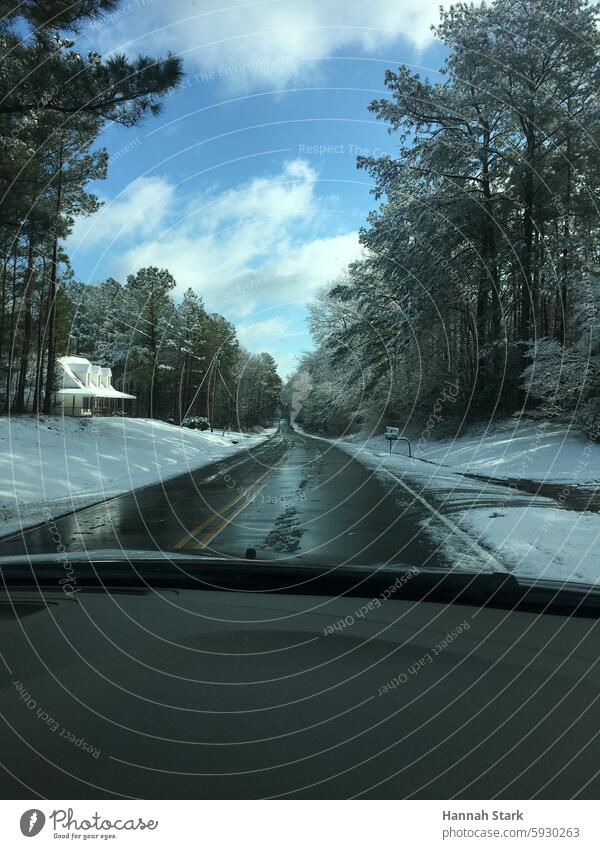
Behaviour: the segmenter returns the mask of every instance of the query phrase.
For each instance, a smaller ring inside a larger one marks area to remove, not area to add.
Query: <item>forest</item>
[[[93,51],[84,56],[74,49],[74,37],[118,8],[118,0],[26,0],[19,4],[0,2],[0,150],[0,413],[54,413],[53,399],[56,386],[55,358],[67,353],[82,355],[112,368],[114,384],[137,396],[130,414],[181,421],[188,416],[205,416],[215,425],[249,427],[270,423],[279,401],[280,380],[272,357],[247,353],[240,346],[233,327],[221,315],[209,314],[191,288],[177,302],[172,295],[177,283],[167,269],[147,268],[133,271],[123,283],[110,279],[94,285],[76,281],[63,245],[77,217],[95,212],[100,204],[87,185],[107,176],[109,153],[96,143],[107,123],[131,127],[160,112],[162,99],[181,84],[183,71],[180,58],[170,55],[162,58],[140,55],[133,60],[116,53],[105,59]]]
[[[268,353],[252,354],[239,345],[234,326],[222,316],[205,310],[202,300],[190,287],[177,303],[172,294],[177,282],[168,271],[148,266],[129,276],[124,284],[110,278],[97,285],[69,282],[65,284],[64,326],[63,341],[71,334],[71,352],[84,355],[92,362],[109,365],[123,390],[137,396],[130,410],[133,415],[167,419],[177,424],[190,417],[203,417],[216,427],[228,426],[245,429],[270,424],[279,406],[281,382],[274,359]]]
[[[600,428],[600,288],[598,206],[600,182],[600,48],[597,5],[582,0],[499,0],[479,5],[460,3],[443,12],[435,33],[447,52],[441,72],[424,77],[405,66],[385,72],[387,96],[370,102],[371,115],[385,123],[397,146],[397,155],[358,158],[357,166],[372,178],[374,197],[380,204],[359,234],[364,256],[317,298],[311,309],[311,330],[316,350],[307,353],[285,392],[300,385],[296,416],[308,428],[334,434],[392,424],[417,432],[436,409],[440,432],[516,413],[570,422],[595,438]]]

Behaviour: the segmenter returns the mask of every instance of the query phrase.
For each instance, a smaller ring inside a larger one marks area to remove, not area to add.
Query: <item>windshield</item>
[[[419,14],[374,12],[368,28],[355,3],[347,27],[323,9],[315,41],[301,16],[269,38],[269,4],[193,17],[186,28],[168,7],[148,4],[133,14],[115,4],[99,17],[83,10],[41,23],[26,3],[5,16],[0,33],[12,58],[4,65],[0,320],[0,557],[105,552],[124,557],[161,552],[329,566],[398,566],[508,573],[520,577],[596,583],[599,579],[600,359],[597,207],[598,191],[596,83],[600,61],[594,16],[584,3],[568,3],[569,28],[536,5],[493,3],[440,13],[425,3]],[[125,43],[135,46],[115,64],[109,57]],[[514,35],[535,31],[536,45]]]

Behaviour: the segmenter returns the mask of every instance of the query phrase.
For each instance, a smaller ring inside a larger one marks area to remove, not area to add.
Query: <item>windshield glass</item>
[[[570,3],[568,28],[537,4],[492,3],[440,13],[427,3],[418,13],[372,11],[370,25],[354,3],[346,21],[323,8],[316,38],[300,15],[273,38],[270,3],[203,15],[184,26],[169,5],[142,4],[135,15],[113,3],[108,14],[40,23],[26,3],[5,16],[1,30],[8,53],[1,124],[0,465],[0,557],[110,551],[119,556],[156,551],[330,566],[383,565],[503,572],[525,577],[594,583],[599,580],[600,359],[597,207],[599,112],[594,108],[600,59],[595,19],[586,4]],[[536,46],[515,34],[536,32]],[[108,58],[132,44],[118,63]]]

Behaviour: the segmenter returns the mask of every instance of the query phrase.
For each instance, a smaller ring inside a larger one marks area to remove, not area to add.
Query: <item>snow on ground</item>
[[[0,418],[0,535],[9,534],[21,528],[138,487],[168,479],[184,472],[208,465],[264,441],[274,430],[270,429],[256,435],[191,430],[148,419],[110,418],[76,418],[20,416]]]
[[[600,485],[600,446],[590,442],[579,432],[563,426],[541,423],[507,421],[479,434],[463,436],[452,440],[413,440],[412,445],[416,458],[408,459],[406,444],[397,443],[391,456],[383,436],[354,435],[343,440],[329,440],[384,478],[396,477],[416,498],[428,503],[431,516],[422,522],[453,564],[469,568],[489,566],[488,552],[501,568],[506,568],[518,575],[600,583],[600,515],[597,511],[568,509],[572,494],[581,488],[590,493]],[[465,472],[500,479],[518,479],[557,484],[552,492],[553,498],[529,494],[507,485],[486,483],[463,476]],[[582,499],[586,507],[587,496]]]
[[[508,506],[491,519],[488,512],[476,510],[464,516],[463,526],[471,531],[483,545],[499,553],[515,574],[532,577],[600,583],[600,516],[596,513],[568,510],[557,507],[528,506],[518,508]]]
[[[476,435],[467,435],[451,440],[424,440],[425,445],[416,440],[417,456],[438,463],[450,466],[456,471],[467,472],[498,478],[521,478],[548,483],[570,483],[591,488],[600,485],[600,445],[592,442],[576,429],[543,421],[535,422],[520,419],[501,422]]]
[[[424,438],[411,439],[413,455],[420,459],[450,467],[454,471],[501,479],[524,479],[538,482],[563,484],[568,483],[590,489],[600,486],[600,444],[591,442],[579,431],[564,425],[517,419],[498,422],[477,433],[464,435],[453,439],[435,439],[424,430]],[[341,440],[385,456],[390,447],[382,435],[355,434]],[[396,443],[394,453],[407,453],[406,444]]]

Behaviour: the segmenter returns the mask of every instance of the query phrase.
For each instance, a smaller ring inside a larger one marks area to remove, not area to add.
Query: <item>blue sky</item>
[[[306,326],[306,306],[318,290],[337,277],[359,253],[357,234],[374,202],[368,175],[356,169],[356,153],[394,153],[398,141],[366,109],[371,99],[384,95],[384,69],[403,63],[430,76],[443,62],[443,51],[427,28],[437,17],[438,0],[371,0],[369,4],[334,0],[263,0],[251,3],[230,2],[131,0],[109,19],[88,28],[82,48],[91,46],[106,55],[112,51],[161,54],[169,50],[182,55],[186,74],[182,88],[167,98],[161,115],[133,128],[108,127],[100,140],[110,153],[109,178],[93,187],[105,203],[99,213],[77,222],[68,247],[77,277],[96,282],[109,275],[121,280],[145,264],[169,268],[177,280],[179,294],[190,286],[202,296],[208,309],[221,312],[236,325],[241,342],[251,351],[270,351],[278,362],[282,377],[293,370],[298,357],[312,345]]]

